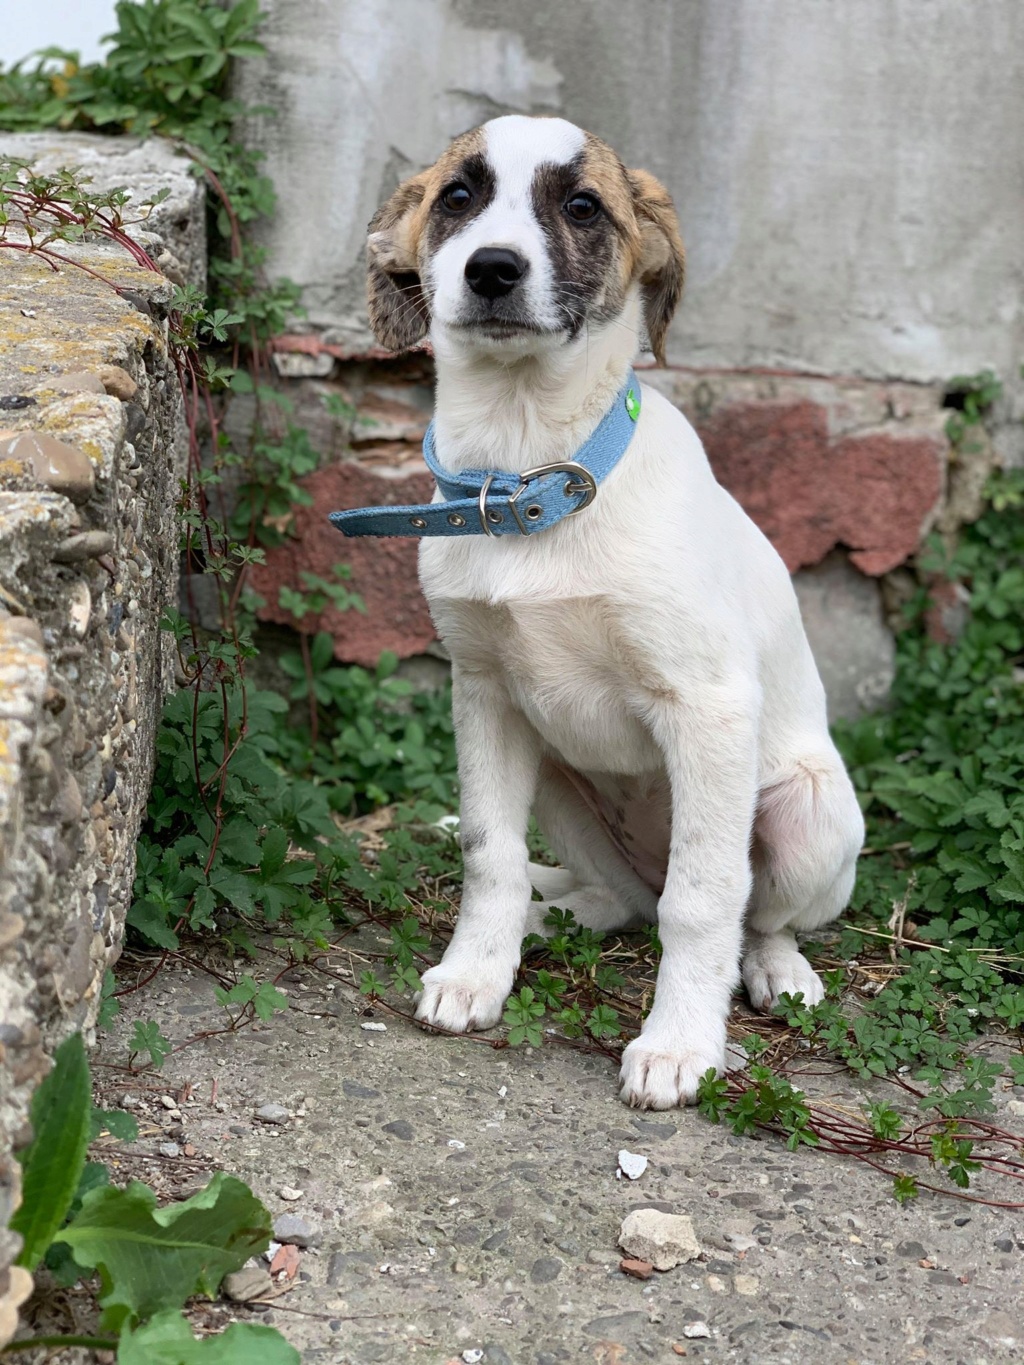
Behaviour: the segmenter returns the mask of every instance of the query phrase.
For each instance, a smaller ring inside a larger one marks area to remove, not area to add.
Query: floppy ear
[[[641,235],[641,249],[637,271],[642,293],[644,317],[651,349],[660,364],[665,365],[665,341],[667,330],[682,293],[685,275],[685,251],[680,235],[677,215],[669,193],[654,176],[643,170],[627,171],[633,194],[633,203]]]
[[[409,349],[425,335],[430,321],[429,307],[422,291],[417,258],[413,218],[426,193],[427,173],[422,173],[402,183],[388,201],[379,209],[370,223],[367,246],[368,266],[368,306],[370,323],[376,336],[383,346],[395,351]]]

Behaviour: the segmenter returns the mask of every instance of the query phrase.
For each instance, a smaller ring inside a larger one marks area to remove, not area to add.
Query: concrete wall
[[[17,1305],[32,1284],[12,1263],[20,1240],[4,1229],[19,1197],[19,1166],[11,1151],[26,1140],[29,1101],[56,1043],[95,1020],[104,970],[117,958],[135,872],[135,844],[149,794],[157,719],[171,678],[171,651],[158,623],[165,605],[176,599],[179,537],[177,505],[185,452],[179,384],[167,343],[168,279],[136,265],[120,247],[94,242],[62,248],[107,281],[68,265],[57,272],[31,256],[0,250],[3,296],[0,312],[0,1345],[15,1330]],[[30,158],[39,169],[87,163],[97,184],[133,186],[139,197],[164,185],[172,192],[148,225],[147,248],[176,267],[203,259],[203,188],[166,144],[46,135],[0,136],[0,154]]]
[[[378,427],[330,434],[324,468],[310,482],[316,505],[295,517],[302,543],[271,552],[263,577],[270,620],[288,619],[275,605],[278,586],[311,565],[326,572],[343,551],[323,522],[329,509],[416,493],[417,443],[428,374],[378,362],[376,375],[352,360],[371,345],[363,304],[365,223],[398,181],[431,162],[454,134],[502,112],[561,113],[612,142],[629,165],[647,167],[666,182],[678,205],[689,256],[688,289],[669,341],[670,370],[650,376],[698,426],[717,475],[765,530],[795,574],[806,623],[835,715],[854,714],[884,698],[894,665],[885,577],[908,560],[931,527],[951,528],[978,509],[977,490],[994,458],[1024,464],[1024,387],[1017,376],[1024,345],[1024,9],[1016,0],[869,0],[843,4],[812,0],[512,0],[266,0],[268,58],[242,66],[239,91],[277,113],[253,119],[246,134],[265,151],[282,207],[263,231],[272,268],[304,285],[308,334],[280,340],[281,376],[339,386]],[[410,547],[351,544],[343,549],[371,609],[370,619],[332,615],[302,623],[332,630],[339,658],[366,661],[384,645],[408,656],[430,644],[431,626],[418,595]],[[944,386],[949,377],[992,367],[1007,384],[995,441],[964,460],[944,441]],[[295,386],[302,422],[317,427],[322,395]]]
[[[431,162],[453,134],[503,111],[558,112],[609,140],[627,161],[661,176],[676,198],[689,251],[689,286],[670,344],[670,359],[692,366],[765,366],[931,381],[987,366],[1015,376],[1024,348],[1024,9],[1016,0],[858,0],[854,5],[805,0],[342,0],[267,0],[269,60],[244,65],[242,93],[279,111],[253,127],[286,208],[267,231],[273,269],[303,283],[312,321],[357,344],[365,340],[362,257],[365,223],[400,178]]]

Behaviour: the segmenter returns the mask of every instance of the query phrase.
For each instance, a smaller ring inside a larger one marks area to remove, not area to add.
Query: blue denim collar
[[[482,469],[467,469],[453,473],[442,466],[437,458],[433,421],[428,428],[423,441],[423,456],[445,500],[426,504],[361,508],[332,513],[329,520],[346,536],[397,536],[422,537],[480,535],[533,535],[583,510],[593,502],[601,482],[612,472],[630,443],[640,413],[641,390],[633,370],[597,428],[570,461],[545,464],[521,473]]]

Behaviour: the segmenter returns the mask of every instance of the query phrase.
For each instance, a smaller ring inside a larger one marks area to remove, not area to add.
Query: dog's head
[[[368,244],[370,321],[380,342],[394,351],[408,348],[433,329],[468,347],[502,355],[521,355],[572,342],[586,329],[616,323],[633,288],[639,289],[650,347],[663,362],[665,334],[684,285],[684,251],[672,202],[665,188],[648,172],[627,170],[607,144],[562,119],[505,116],[459,137],[432,167],[403,183],[372,219]]]

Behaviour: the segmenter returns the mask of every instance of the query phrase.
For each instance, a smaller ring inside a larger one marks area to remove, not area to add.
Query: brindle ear
[[[641,289],[645,322],[651,349],[660,364],[665,364],[665,341],[667,330],[682,293],[685,276],[685,251],[680,235],[677,215],[669,193],[654,176],[644,170],[632,170],[627,173],[632,188],[634,205],[641,233],[641,250],[637,271]]]
[[[422,291],[417,258],[413,218],[425,195],[427,174],[423,173],[402,183],[387,202],[377,212],[370,223],[367,246],[368,268],[368,306],[370,323],[377,338],[388,349],[399,351],[412,347],[426,334],[430,320],[429,307]]]

